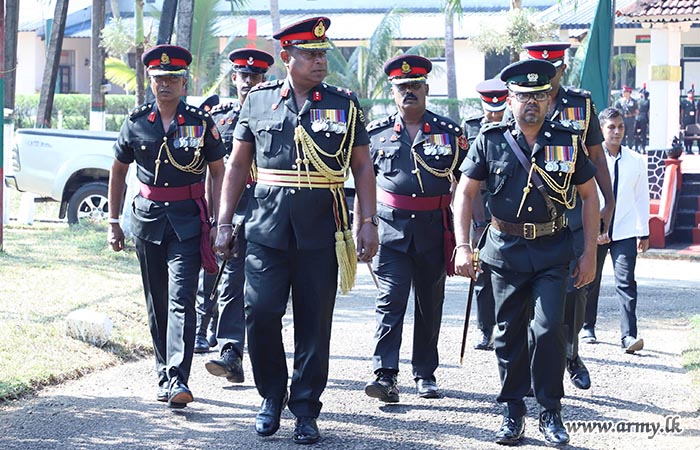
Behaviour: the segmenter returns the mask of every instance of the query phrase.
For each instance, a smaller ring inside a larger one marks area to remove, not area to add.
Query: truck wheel
[[[67,212],[68,224],[102,223],[108,218],[108,184],[99,182],[93,182],[80,187],[72,196],[69,201]]]

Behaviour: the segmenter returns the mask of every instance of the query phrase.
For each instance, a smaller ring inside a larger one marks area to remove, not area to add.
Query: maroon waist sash
[[[443,249],[446,274],[452,277],[455,273],[452,257],[456,244],[455,236],[451,226],[451,214],[449,208],[451,201],[451,194],[446,194],[438,196],[426,197],[416,197],[396,194],[385,191],[377,187],[377,201],[393,208],[412,211],[428,211],[441,210],[443,219]]]
[[[210,244],[210,240],[209,236],[211,228],[208,218],[209,216],[206,203],[204,199],[205,189],[204,181],[190,185],[174,187],[162,187],[147,185],[142,183],[140,187],[140,195],[145,198],[155,201],[181,201],[190,199],[194,200],[199,208],[201,225],[200,248],[202,266],[207,273],[215,273],[219,270],[216,259]]]

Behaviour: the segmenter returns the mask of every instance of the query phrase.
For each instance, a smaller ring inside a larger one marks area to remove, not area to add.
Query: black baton
[[[214,285],[210,295],[210,301],[214,300],[218,294],[218,286],[222,277],[225,267],[227,263],[227,260],[222,258],[222,261],[217,274]],[[233,225],[232,234],[231,247],[233,247],[236,239],[239,233],[242,223],[238,222]]]

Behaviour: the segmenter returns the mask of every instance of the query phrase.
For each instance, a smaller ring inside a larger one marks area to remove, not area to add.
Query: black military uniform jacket
[[[493,216],[505,221],[515,223],[543,223],[551,221],[544,198],[536,188],[531,189],[524,202],[519,215],[517,215],[528,178],[528,174],[506,141],[504,132],[511,133],[528,159],[535,158],[535,164],[546,171],[547,175],[564,188],[568,199],[572,199],[575,185],[582,184],[594,176],[596,169],[582,150],[578,134],[572,127],[546,120],[532,150],[512,119],[506,123],[494,123],[485,125],[467,155],[460,168],[465,175],[475,180],[485,180],[490,196],[489,207]],[[525,272],[532,272],[567,263],[574,257],[572,234],[568,227],[554,235],[539,237],[532,240],[504,233],[490,227],[480,258],[485,262],[496,267]],[[565,182],[568,174],[559,170],[560,164],[547,163],[548,155],[569,154],[573,169],[570,173],[570,180]],[[557,210],[557,217],[565,213],[567,209],[562,203],[563,197],[545,181],[545,187]]]
[[[345,151],[354,146],[367,145],[369,141],[362,112],[356,96],[350,91],[322,83],[311,91],[305,103],[297,107],[289,80],[275,80],[258,85],[250,91],[241,109],[240,117],[234,133],[234,139],[255,143],[255,162],[259,172],[265,169],[279,169],[299,173],[299,187],[283,187],[256,182],[250,206],[250,217],[246,224],[246,237],[249,241],[277,249],[288,249],[293,242],[298,249],[308,250],[334,246],[336,227],[333,196],[328,188],[310,188],[304,184],[306,169],[303,163],[304,157],[295,141],[295,129],[300,124],[316,144],[325,152],[334,153],[343,145]],[[341,170],[340,164],[335,158],[321,156],[322,161],[335,170]],[[356,116],[353,128],[350,118],[352,110]],[[317,171],[310,163],[308,171]]]
[[[469,145],[471,146],[479,132],[482,126],[486,123],[484,114],[481,114],[467,119],[463,122],[462,127],[464,135],[467,137]]]
[[[625,97],[620,97],[615,103],[615,107],[621,111],[624,118],[630,118],[630,117],[634,118],[636,114],[637,104],[636,100],[631,97],[628,99],[623,98]]]
[[[448,119],[426,110],[423,119],[424,124],[412,143],[398,112],[385,118],[373,121],[367,126],[370,137],[370,155],[374,164],[378,188],[390,193],[414,197],[432,197],[449,194],[451,185],[450,179],[459,177],[458,167],[466,155],[467,144],[459,125]],[[443,214],[441,210],[425,211],[413,211],[393,208],[378,201],[377,213],[380,218],[379,233],[380,244],[405,253],[413,240],[417,252],[423,252],[443,245]],[[437,177],[416,161],[412,153],[412,148],[417,153],[418,157],[432,169],[443,171],[453,167],[452,176],[448,177]],[[420,178],[413,172],[419,170]]]
[[[239,101],[229,102],[217,105],[211,110],[211,116],[219,131],[223,143],[226,149],[226,155],[224,159],[225,163],[231,153],[234,139],[233,134],[240,114],[241,106]],[[247,211],[253,185],[250,181],[246,183],[246,188],[243,193],[235,211],[235,215],[239,218],[245,217]]]
[[[114,148],[116,158],[122,163],[129,164],[135,161],[137,165],[137,177],[142,184],[160,187],[175,187],[189,185],[203,181],[203,170],[207,162],[219,160],[225,155],[225,149],[209,114],[200,109],[180,101],[175,118],[166,132],[164,128],[156,104],[145,104],[134,109],[123,125]],[[200,210],[194,200],[167,202],[153,201],[138,195],[134,198],[133,208],[132,231],[137,237],[156,244],[161,243],[166,227],[166,221],[170,223],[180,241],[199,236],[201,232]],[[203,139],[203,146],[197,148]]]
[[[680,104],[682,125],[684,126],[698,122],[697,121],[696,115],[697,111],[697,106],[696,102],[688,100],[687,98],[682,99]]]

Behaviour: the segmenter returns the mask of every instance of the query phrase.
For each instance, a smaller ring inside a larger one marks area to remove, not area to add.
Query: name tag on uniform
[[[347,130],[346,110],[326,109],[311,109],[309,113],[310,115],[311,127],[314,132],[321,132],[326,131],[338,134],[344,134]]]
[[[174,148],[183,148],[188,147],[197,148],[201,147],[205,130],[204,126],[198,125],[194,125],[190,126],[180,126],[177,128],[176,137],[174,140]]]
[[[574,171],[573,159],[575,150],[574,146],[544,146],[545,156],[545,170],[549,172],[562,172],[569,173]]]
[[[567,107],[562,110],[561,115],[561,120],[560,120],[563,124],[570,125],[577,130],[583,130],[585,126],[585,109],[582,107]]]
[[[446,134],[432,134],[426,135],[426,140],[423,144],[424,155],[428,156],[439,155],[437,156],[451,155],[452,153],[451,139],[449,134],[445,133]]]

